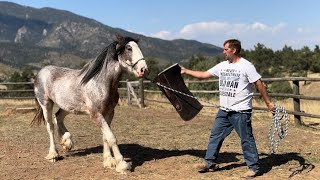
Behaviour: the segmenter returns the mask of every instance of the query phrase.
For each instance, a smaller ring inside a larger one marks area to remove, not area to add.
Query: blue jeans
[[[219,109],[212,127],[208,145],[205,157],[205,161],[209,166],[216,165],[216,160],[222,144],[225,138],[230,134],[233,129],[235,129],[237,133],[241,140],[241,144],[244,157],[246,163],[249,168],[250,169],[256,172],[259,171],[259,159],[255,141],[252,131],[251,118],[251,113],[245,113],[230,111],[229,112]]]

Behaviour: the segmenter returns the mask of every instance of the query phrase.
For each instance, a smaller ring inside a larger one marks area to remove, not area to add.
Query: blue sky
[[[315,46],[320,44],[320,13],[319,9],[320,5],[320,0],[267,0],[263,1],[255,0],[230,0],[226,1],[218,0],[200,0],[196,2],[184,0],[161,0],[157,1],[149,0],[116,0],[112,1],[106,0],[12,0],[12,2],[37,8],[48,7],[69,11],[79,15],[94,19],[108,26],[119,28],[136,33],[168,40],[180,38],[196,40],[201,42],[213,44],[221,47],[225,39],[236,38],[240,40],[244,49],[253,49],[257,43],[261,43],[274,50],[280,50],[286,45],[296,49],[300,49],[307,45],[312,51]]]

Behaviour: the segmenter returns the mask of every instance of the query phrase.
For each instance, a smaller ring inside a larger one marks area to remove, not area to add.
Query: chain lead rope
[[[171,91],[185,96],[198,100],[198,98],[194,96],[181,92],[171,88],[163,85],[158,82],[154,82],[155,84],[163,88]]]
[[[275,105],[275,110],[273,116],[272,123],[270,127],[268,137],[269,137],[270,145],[270,154],[272,154],[276,153],[277,149],[278,149],[280,140],[284,138],[287,134],[288,133],[289,121],[288,115],[284,107],[279,105]],[[285,123],[285,128],[281,121],[284,117]],[[280,116],[281,114],[281,118]],[[277,133],[277,137],[276,135]]]

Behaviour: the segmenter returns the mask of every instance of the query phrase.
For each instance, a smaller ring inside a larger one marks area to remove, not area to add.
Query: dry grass
[[[1,179],[132,179],[136,180],[145,179],[237,179],[246,169],[237,135],[233,132],[225,141],[221,149],[221,154],[219,159],[220,165],[219,171],[214,173],[200,174],[195,171],[194,165],[201,162],[204,155],[211,126],[215,113],[207,113],[207,107],[191,121],[182,121],[171,105],[154,106],[150,104],[145,108],[140,109],[136,107],[124,105],[117,106],[112,128],[118,139],[120,149],[126,158],[130,158],[133,164],[133,172],[126,176],[120,175],[113,170],[102,169],[102,141],[100,129],[85,115],[69,115],[66,119],[66,125],[72,134],[75,144],[75,149],[68,153],[62,153],[60,145],[58,148],[64,159],[53,164],[48,162],[43,159],[48,150],[48,136],[44,126],[30,128],[29,123],[33,117],[34,113],[6,113],[0,104],[0,132],[1,136],[0,143],[0,173]],[[268,156],[269,151],[268,130],[271,120],[271,113],[255,113],[253,117],[253,126],[263,168],[263,175],[256,179],[287,179],[292,173],[297,172],[293,179],[316,179],[320,173],[318,166],[320,162],[320,138],[314,130],[295,128],[290,122],[289,135],[281,142],[277,155]],[[315,166],[313,170],[311,164]]]
[[[19,107],[34,106],[35,104],[34,99],[26,100],[22,100],[6,99],[0,99],[0,106],[9,107]]]
[[[85,115],[67,115],[66,120],[66,126],[74,136],[75,148],[70,152],[64,154],[59,146],[57,147],[64,159],[55,163],[50,163],[44,160],[48,149],[48,136],[44,126],[36,127],[29,127],[30,122],[34,116],[33,112],[22,112],[10,111],[10,108],[34,106],[34,100],[0,100],[0,158],[0,179],[129,179],[138,180],[143,179],[204,179],[238,179],[241,174],[247,170],[245,166],[238,136],[233,132],[225,141],[221,149],[219,158],[220,168],[218,172],[202,174],[196,172],[194,165],[201,162],[205,152],[211,125],[217,110],[216,108],[204,108],[192,121],[183,121],[175,111],[171,104],[146,102],[147,107],[140,109],[135,106],[127,106],[127,100],[122,98],[117,107],[112,127],[114,132],[118,139],[120,149],[124,156],[132,161],[133,172],[125,176],[119,174],[112,170],[102,168],[102,139],[99,127]],[[304,122],[309,122],[309,126],[302,128],[295,127],[293,121],[290,122],[288,135],[281,141],[277,154],[269,155],[269,144],[268,133],[272,117],[270,112],[253,113],[253,123],[254,133],[263,167],[263,174],[255,179],[288,179],[289,175],[294,175],[292,179],[317,179],[320,174],[320,152],[319,119],[311,119],[303,118]],[[318,102],[302,101],[301,109],[309,113],[319,114]],[[274,101],[288,109],[293,109],[291,100]],[[255,106],[265,107],[264,103],[260,101],[254,101]],[[151,97],[158,100],[161,98],[167,100],[162,95]],[[218,99],[211,99],[209,103],[218,104]]]

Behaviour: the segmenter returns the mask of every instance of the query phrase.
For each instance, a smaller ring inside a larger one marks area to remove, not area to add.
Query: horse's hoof
[[[126,161],[123,160],[119,162],[116,167],[116,171],[122,174],[129,174],[127,173],[131,172],[131,163],[126,162]]]
[[[56,162],[58,159],[58,157],[52,157],[48,155],[48,156],[45,157],[45,159],[49,160],[51,162]]]
[[[125,170],[118,172],[123,175],[127,175],[131,173],[131,171],[129,170]]]
[[[73,147],[73,143],[71,139],[67,139],[61,144],[63,149],[65,150],[63,151],[69,152]]]
[[[58,160],[59,156],[59,155],[56,150],[54,151],[49,151],[48,155],[44,158],[52,162],[56,162]]]
[[[73,143],[71,139],[72,136],[71,135],[69,132],[67,132],[62,136],[61,140],[60,144],[61,144],[63,148],[66,152],[70,151],[73,147]]]
[[[113,158],[109,158],[105,159],[103,165],[104,165],[104,169],[105,168],[115,169],[116,167],[116,160]]]

